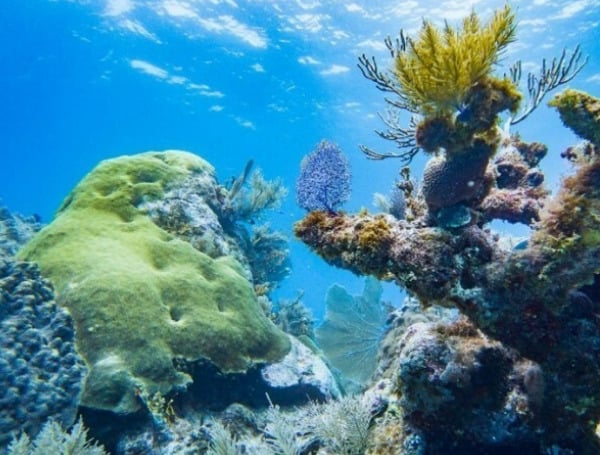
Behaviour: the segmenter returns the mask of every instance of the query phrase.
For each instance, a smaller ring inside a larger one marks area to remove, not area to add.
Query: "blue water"
[[[239,174],[250,157],[268,178],[281,177],[291,191],[280,211],[272,214],[271,224],[290,235],[294,269],[275,297],[294,298],[299,289],[305,290],[305,302],[320,316],[327,287],[338,281],[355,293],[362,291],[363,279],[332,268],[293,239],[292,224],[304,215],[295,203],[294,188],[301,159],[324,137],[335,142],[347,153],[353,168],[353,194],[346,210],[372,209],[373,192],[387,193],[399,171],[399,162],[368,162],[357,148],[362,143],[385,152],[394,146],[378,139],[372,130],[384,128],[376,114],[384,109],[383,94],[361,75],[356,65],[359,54],[375,55],[382,68],[392,64],[382,42],[387,34],[395,35],[401,27],[409,32],[417,30],[424,15],[435,21],[460,19],[474,7],[485,18],[505,1],[415,1],[379,0],[345,1],[291,0],[274,1],[212,0],[3,0],[0,4],[0,139],[0,203],[22,214],[39,213],[46,223],[75,184],[102,159],[150,150],[185,149],[201,155],[216,167],[221,182]],[[559,1],[512,1],[519,19],[518,40],[500,63],[523,59],[525,71],[536,70],[543,58],[551,58],[580,43],[590,62],[569,86],[600,95],[600,0]],[[550,153],[543,166],[552,187],[567,168],[558,153],[578,140],[562,126],[556,113],[543,106],[518,128],[525,140],[539,140],[549,145]],[[399,289],[389,285],[384,296],[396,303],[402,298]],[[412,166],[417,176],[425,160],[417,158]]]

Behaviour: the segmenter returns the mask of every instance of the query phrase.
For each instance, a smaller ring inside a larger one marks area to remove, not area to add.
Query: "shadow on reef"
[[[265,409],[272,405],[286,407],[300,406],[308,401],[324,402],[329,398],[311,384],[300,384],[285,388],[269,386],[262,375],[260,366],[251,367],[246,373],[224,374],[210,362],[199,361],[188,365],[179,364],[176,369],[184,371],[192,377],[193,381],[184,391],[163,397],[164,409],[158,410],[157,415],[161,412],[170,413],[174,416],[199,416],[203,413],[220,413],[232,405],[242,405],[252,409]],[[155,426],[156,416],[146,407],[133,414],[121,415],[108,411],[101,411],[83,407],[79,409],[86,425],[90,430],[89,434],[104,445],[109,451],[114,452],[124,433],[134,434]],[[161,430],[157,429],[156,437],[159,441]]]

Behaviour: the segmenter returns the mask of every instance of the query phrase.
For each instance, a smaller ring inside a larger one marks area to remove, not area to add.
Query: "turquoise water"
[[[102,159],[150,150],[185,149],[201,155],[215,166],[221,182],[239,174],[249,158],[270,178],[281,177],[290,191],[282,208],[270,216],[271,225],[292,237],[292,224],[304,215],[295,202],[294,187],[302,157],[324,138],[337,143],[348,156],[353,167],[353,193],[346,210],[372,209],[373,192],[387,193],[400,167],[395,161],[368,162],[357,147],[362,143],[385,152],[394,146],[379,139],[372,130],[384,128],[376,114],[385,109],[383,94],[361,75],[355,63],[362,53],[375,56],[382,67],[392,65],[383,41],[387,34],[394,36],[400,28],[415,32],[424,15],[436,22],[458,20],[474,8],[484,17],[505,2],[365,1],[119,0],[6,0],[0,3],[0,70],[1,203],[17,213],[38,213],[47,222],[74,185]],[[598,95],[600,91],[600,0],[561,1],[512,1],[519,20],[518,40],[503,57],[501,65],[521,59],[526,72],[538,69],[542,59],[560,55],[561,50],[580,44],[590,61],[570,86]],[[293,271],[276,294],[283,298],[294,298],[300,288],[317,316],[321,315],[326,289],[336,281],[359,294],[364,281],[346,272],[333,269],[295,240],[291,243]],[[518,128],[525,140],[538,140],[550,145],[550,154],[542,163],[551,186],[556,184],[565,167],[558,154],[577,139],[561,125],[557,113],[542,106]],[[386,287],[386,298],[398,304],[401,295],[395,286]],[[424,160],[418,157],[412,165],[417,176]]]

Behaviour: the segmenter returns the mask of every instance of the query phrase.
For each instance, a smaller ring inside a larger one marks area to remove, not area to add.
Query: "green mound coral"
[[[496,12],[488,24],[482,25],[477,13],[473,12],[463,20],[462,29],[456,29],[446,23],[442,31],[425,19],[417,39],[407,39],[406,51],[397,53],[395,64],[396,74],[404,94],[411,105],[425,115],[445,113],[451,113],[460,108],[474,84],[482,81],[488,77],[501,52],[515,39],[515,15],[507,4],[502,10]]]
[[[242,267],[230,256],[212,258],[157,226],[139,207],[141,203],[158,199],[171,187],[191,175],[212,175],[215,171],[207,162],[190,153],[170,151],[161,153],[153,152],[104,161],[78,184],[60,208],[54,221],[37,235],[20,253],[22,259],[37,262],[56,287],[58,302],[69,309],[75,322],[77,346],[91,369],[81,398],[84,406],[118,412],[132,412],[140,407],[139,394],[166,394],[190,382],[190,376],[175,366],[200,359],[208,359],[224,372],[244,371],[255,362],[267,362],[282,358],[289,349],[289,340],[263,314],[251,284],[243,275]]]

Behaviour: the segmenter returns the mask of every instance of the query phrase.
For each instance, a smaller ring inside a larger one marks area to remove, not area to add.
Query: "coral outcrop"
[[[517,145],[497,158],[495,176],[491,181],[495,191],[507,191],[505,196],[516,195],[520,198],[514,205],[491,203],[486,207],[485,198],[472,208],[477,215],[469,226],[453,230],[430,226],[420,220],[411,223],[382,215],[334,215],[314,211],[296,225],[296,235],[331,263],[364,274],[371,274],[400,283],[426,305],[456,306],[481,331],[539,365],[545,387],[542,401],[534,416],[541,423],[540,438],[548,447],[554,443],[580,453],[595,453],[600,446],[593,430],[600,417],[600,349],[599,301],[593,289],[597,287],[600,262],[600,157],[596,148],[584,148],[585,153],[578,155],[572,150],[568,156],[575,165],[575,173],[565,178],[557,195],[551,199],[540,186],[543,176],[531,166],[537,164],[536,151],[540,147]],[[499,238],[485,228],[485,223],[503,212],[505,218],[519,220],[535,227],[529,243],[511,252],[502,247]],[[378,238],[385,246],[370,249],[378,255],[363,255],[360,247],[361,229],[377,220],[387,223],[388,235]]]
[[[59,304],[69,309],[77,330],[77,345],[90,369],[80,404],[86,407],[123,413],[133,412],[142,406],[141,396],[165,395],[189,384],[192,378],[187,372],[178,369],[178,365],[207,361],[223,372],[243,372],[256,363],[279,361],[290,349],[289,339],[263,314],[247,272],[230,252],[228,243],[218,238],[218,226],[206,229],[206,235],[193,244],[183,240],[176,228],[186,226],[175,223],[167,230],[168,221],[154,222],[161,215],[153,204],[189,179],[197,183],[198,194],[212,189],[204,182],[214,182],[214,169],[205,161],[190,153],[175,151],[153,152],[104,161],[82,180],[66,199],[53,222],[39,233],[20,253],[21,258],[39,263],[42,273],[51,279],[57,290]]]
[[[56,304],[51,284],[41,277],[37,265],[24,262],[16,262],[0,255],[0,448],[5,447],[11,439],[25,432],[33,439],[47,420],[51,419],[67,427],[74,423],[86,370],[83,360],[76,350],[73,322],[68,312]]]
[[[383,344],[384,348],[393,349],[394,355],[381,355],[379,363],[379,376],[367,394],[382,396],[388,410],[401,409],[401,413],[388,412],[377,418],[371,441],[372,449],[366,453],[438,454],[447,453],[465,454],[472,453],[539,453],[541,449],[538,435],[539,423],[536,416],[542,404],[545,385],[541,368],[535,363],[519,357],[516,352],[484,336],[465,318],[433,317],[429,315],[407,326],[401,318],[395,318]]]
[[[402,35],[395,48],[387,43],[396,61],[397,84],[379,71],[373,60],[360,59],[362,73],[381,88],[399,95],[389,104],[416,114],[405,130],[390,120],[390,131],[379,135],[411,150],[400,154],[381,154],[362,148],[370,159],[397,157],[409,162],[419,148],[439,154],[427,165],[421,194],[410,194],[411,207],[424,200],[428,210],[412,214],[411,219],[397,220],[388,215],[310,213],[294,227],[296,235],[332,265],[399,283],[424,306],[436,305],[458,309],[468,321],[440,326],[416,325],[388,353],[395,358],[382,364],[395,366],[399,411],[389,407],[384,418],[397,423],[396,448],[403,447],[402,453],[447,453],[447,447],[455,447],[458,453],[488,452],[505,448],[523,453],[599,453],[600,441],[593,430],[600,419],[600,234],[600,152],[598,146],[598,99],[569,89],[552,101],[565,124],[589,143],[571,148],[562,155],[573,164],[573,174],[564,178],[556,195],[550,198],[538,165],[547,149],[538,143],[526,144],[497,126],[504,110],[516,114],[522,96],[516,85],[520,78],[520,65],[511,68],[511,77],[497,78],[490,73],[498,51],[513,39],[512,16],[508,5],[482,29],[473,12],[458,32],[447,24],[441,32],[426,21],[416,41]],[[572,79],[581,69],[579,47],[567,60],[565,52],[537,77],[530,75],[528,107],[518,120],[525,118],[547,92]],[[495,219],[522,223],[533,229],[530,238],[511,250],[487,225]],[[452,63],[468,75],[469,64],[487,60],[491,63],[466,84],[436,86],[436,79],[425,78],[439,70],[450,78]],[[455,59],[452,51],[472,39],[478,41],[463,52],[476,60]],[[397,453],[383,444],[372,453]],[[494,44],[485,49],[476,45],[488,41]],[[377,235],[367,235],[377,225]]]

